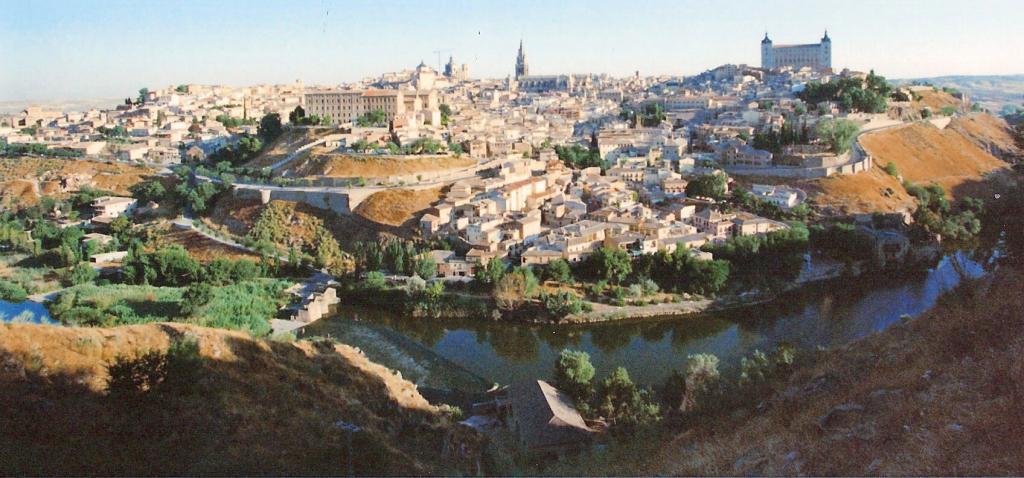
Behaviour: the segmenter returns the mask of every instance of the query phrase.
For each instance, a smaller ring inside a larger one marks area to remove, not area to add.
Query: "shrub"
[[[27,297],[27,291],[20,285],[16,283],[1,279],[0,280],[0,299],[11,302],[19,302],[24,301]]]
[[[560,291],[552,294],[542,294],[541,299],[548,313],[554,317],[559,318],[582,312],[584,308],[584,304],[577,295],[570,291]]]
[[[589,400],[592,393],[592,382],[595,372],[588,353],[582,351],[563,349],[560,353],[555,365],[554,378],[555,386],[569,395],[578,403],[583,403]]]
[[[887,173],[891,176],[895,177],[899,175],[896,165],[892,162],[891,161],[886,164],[884,168]]]
[[[107,389],[110,396],[117,397],[135,397],[153,390],[165,381],[167,372],[167,364],[166,355],[158,351],[149,351],[135,357],[116,356],[114,363],[107,366],[109,376],[107,384]]]

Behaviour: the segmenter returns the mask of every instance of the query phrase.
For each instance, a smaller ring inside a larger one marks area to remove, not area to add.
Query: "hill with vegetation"
[[[467,156],[424,155],[394,156],[360,155],[328,152],[323,148],[315,148],[311,154],[288,164],[285,168],[289,175],[296,177],[321,176],[344,178],[382,178],[465,168],[472,166],[476,162]]]
[[[61,193],[61,179],[68,178],[79,181],[86,181],[86,185],[95,189],[123,195],[130,195],[130,188],[154,174],[154,170],[144,166],[83,160],[25,157],[0,158],[0,201],[5,202],[15,200],[21,204],[36,204],[43,195],[62,199],[71,193]]]
[[[837,214],[883,212],[909,212],[915,210],[916,202],[904,189],[907,184],[927,185],[933,183],[940,185],[954,198],[970,197],[990,197],[1004,189],[1002,181],[989,181],[987,179],[1003,177],[1010,167],[1010,162],[1020,155],[1021,148],[1016,142],[1014,133],[1005,121],[983,113],[973,113],[953,118],[944,130],[924,121],[863,134],[859,140],[865,149],[874,159],[874,165],[869,172],[853,175],[840,175],[818,180],[804,181],[798,186],[808,191],[810,201],[821,209]]]
[[[0,445],[0,475],[346,475],[350,460],[356,474],[398,474],[415,475],[458,472],[443,450],[449,423],[443,410],[429,404],[410,383],[384,367],[368,361],[359,350],[327,340],[280,342],[255,339],[244,333],[167,323],[109,328],[84,328],[10,324],[0,325]],[[353,435],[350,455],[344,431],[334,425],[339,419],[362,428]]]
[[[902,180],[915,184],[937,183],[955,197],[966,195],[988,195],[989,189],[978,189],[979,183],[989,175],[1005,172],[1009,165],[980,147],[971,138],[955,128],[940,129],[929,123],[915,123],[910,125],[865,134],[860,137],[860,142],[878,165],[884,166],[892,163]],[[1000,127],[974,122],[973,127],[979,131],[990,131],[990,135],[998,134]]]

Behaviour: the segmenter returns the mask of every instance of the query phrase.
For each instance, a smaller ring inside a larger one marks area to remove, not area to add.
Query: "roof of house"
[[[517,427],[528,449],[585,443],[591,439],[593,430],[587,426],[582,417],[574,406],[570,397],[546,382],[541,380],[518,383],[512,387],[510,396]]]

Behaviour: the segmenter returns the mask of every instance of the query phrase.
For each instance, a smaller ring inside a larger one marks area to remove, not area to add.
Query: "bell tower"
[[[765,69],[770,69],[775,68],[773,50],[773,45],[766,30],[763,40],[761,42],[761,67]]]

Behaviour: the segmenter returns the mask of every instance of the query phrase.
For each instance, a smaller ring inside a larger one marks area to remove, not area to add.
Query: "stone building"
[[[767,33],[761,42],[761,68],[770,69],[790,66],[794,68],[810,67],[816,70],[830,69],[832,65],[831,56],[831,41],[826,31],[820,42],[816,44],[802,44],[774,45]]]

